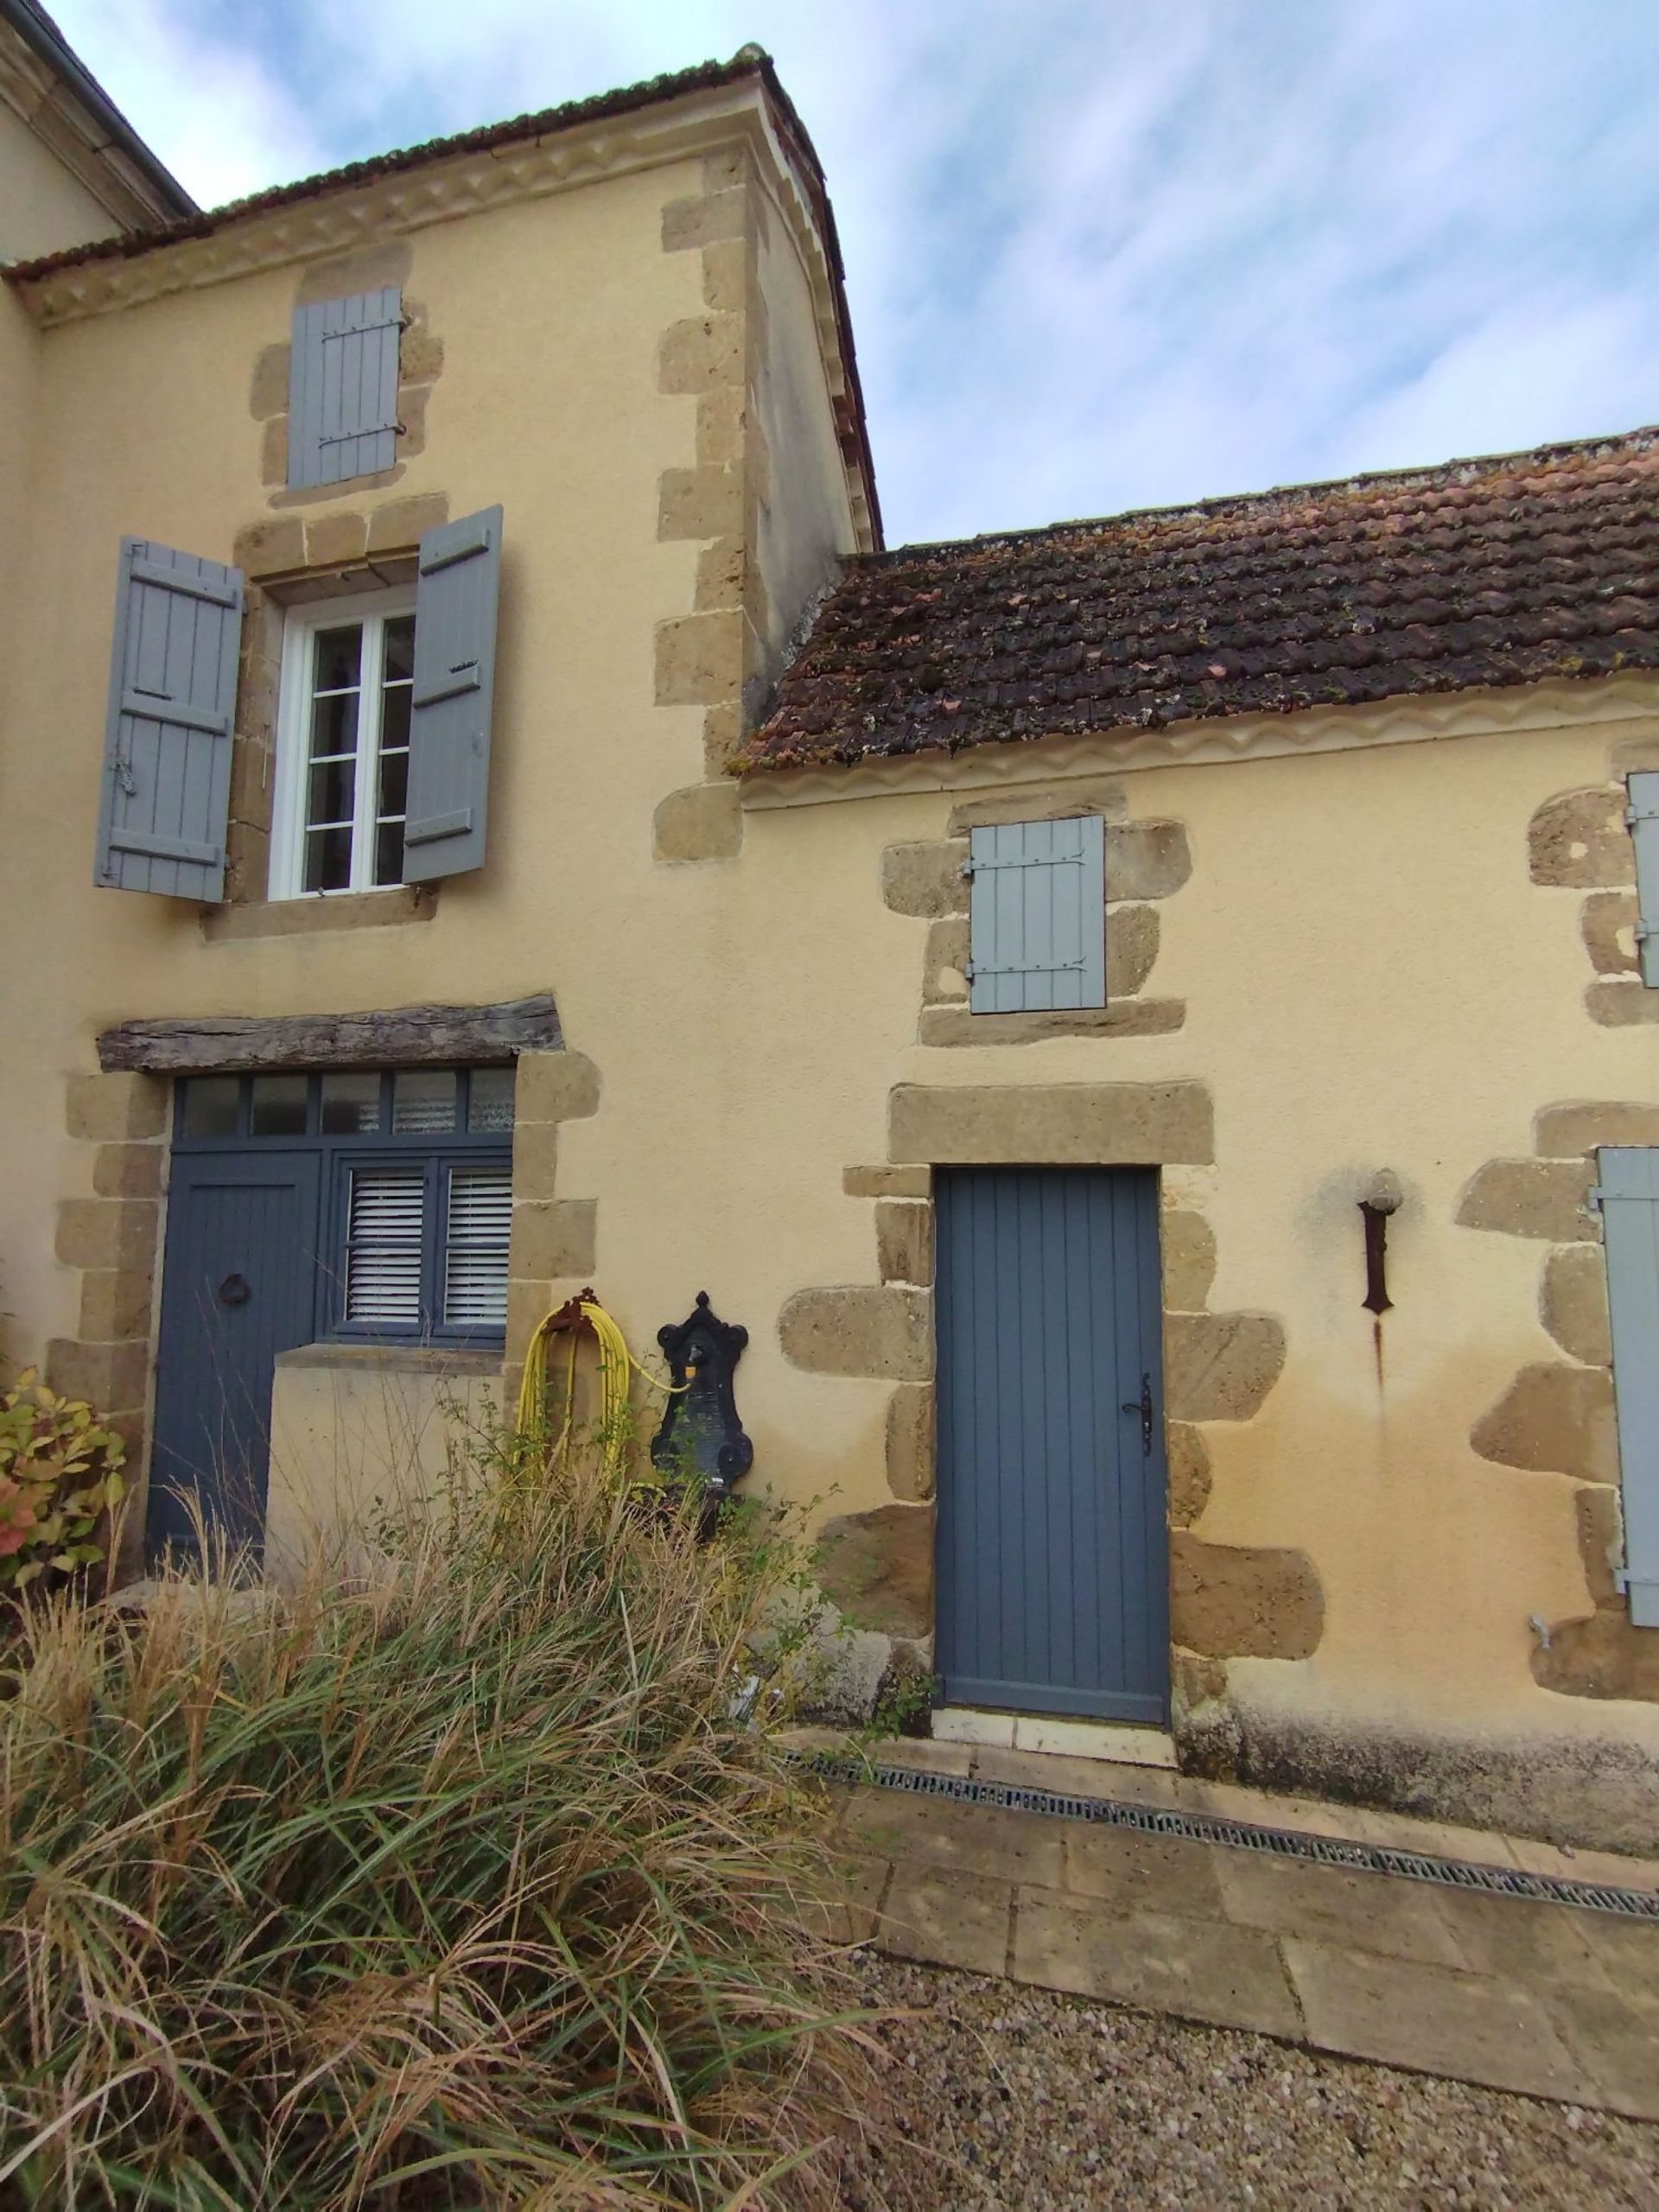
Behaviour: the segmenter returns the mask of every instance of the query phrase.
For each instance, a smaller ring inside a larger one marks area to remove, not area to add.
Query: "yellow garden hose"
[[[613,1460],[620,1455],[634,1374],[666,1395],[688,1386],[663,1383],[634,1361],[616,1319],[591,1297],[582,1297],[547,1314],[538,1325],[527,1348],[518,1408],[518,1426],[521,1434],[530,1434],[545,1414],[547,1352],[552,1335],[569,1332],[571,1345],[566,1396],[566,1421],[556,1450],[562,1452],[568,1443],[571,1428],[576,1338],[582,1326],[592,1331],[598,1351],[600,1389],[599,1427],[607,1456]]]

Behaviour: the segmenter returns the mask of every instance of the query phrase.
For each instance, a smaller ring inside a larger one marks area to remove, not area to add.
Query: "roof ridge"
[[[908,556],[951,552],[1103,530],[1121,524],[1268,505],[1275,501],[1312,501],[1317,495],[1360,492],[1367,488],[1452,480],[1459,470],[1496,474],[1507,464],[1548,461],[1605,452],[1611,457],[1624,452],[1659,451],[1659,422],[1618,433],[1607,433],[1492,454],[1357,473],[1349,475],[1128,509],[1106,514],[980,532],[957,538],[910,541],[874,553],[848,556],[845,566],[861,572],[900,563]]]
[[[816,150],[764,48],[747,43],[726,62],[710,60],[495,123],[373,156],[207,209],[149,230],[90,242],[45,256],[6,264],[2,273],[12,283],[29,282],[63,267],[100,259],[129,258],[175,243],[202,237],[251,215],[465,152],[486,150],[518,139],[540,136],[753,77],[762,79],[788,120],[820,184],[823,175]]]

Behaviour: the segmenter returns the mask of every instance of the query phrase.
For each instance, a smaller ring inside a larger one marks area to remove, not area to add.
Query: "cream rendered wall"
[[[659,251],[663,203],[699,188],[700,168],[689,163],[419,231],[407,292],[427,303],[447,358],[431,400],[427,444],[385,499],[442,490],[456,515],[500,499],[506,520],[487,868],[444,885],[435,919],[419,925],[207,944],[190,906],[93,887],[92,871],[118,540],[130,531],[224,559],[238,529],[270,512],[259,477],[260,428],[248,410],[255,354],[287,336],[298,271],[283,269],[66,324],[46,334],[36,440],[47,456],[16,598],[19,631],[32,641],[12,690],[11,861],[0,890],[3,941],[34,949],[37,986],[10,963],[10,1041],[0,1071],[0,1125],[8,1131],[0,1243],[24,1356],[73,1328],[74,1274],[52,1259],[54,1200],[72,1192],[81,1152],[61,1136],[64,1080],[94,1067],[97,1032],[131,1016],[346,1009],[437,999],[474,1003],[555,988],[576,1043],[599,1026],[611,979],[595,947],[620,940],[633,982],[641,902],[650,897],[652,804],[700,757],[697,738],[653,709],[652,626],[690,605],[694,550],[655,540],[658,474],[687,457],[692,403],[664,403],[657,391],[657,344],[666,324],[697,308],[695,268]],[[373,503],[349,485],[307,516]]]
[[[658,536],[660,476],[695,465],[698,397],[658,387],[663,334],[704,315],[699,254],[663,251],[664,209],[703,190],[702,163],[684,162],[415,231],[408,287],[445,347],[424,443],[394,486],[304,506],[308,517],[440,491],[454,515],[502,500],[505,537],[488,866],[444,885],[430,923],[207,944],[191,907],[93,888],[92,872],[117,539],[130,531],[225,559],[238,531],[270,515],[248,387],[256,354],[286,337],[298,271],[277,269],[62,325],[39,340],[35,489],[10,597],[16,620],[6,736],[8,867],[0,875],[7,1049],[0,1058],[0,1293],[21,1357],[75,1330],[79,1274],[53,1257],[56,1205],[87,1190],[89,1147],[63,1135],[66,1084],[94,1069],[98,1031],[132,1017],[316,1012],[556,992],[569,1046],[598,1070],[598,1110],[558,1127],[556,1197],[598,1202],[594,1281],[639,1350],[702,1290],[752,1334],[737,1385],[760,1486],[836,1516],[885,1504],[887,1382],[804,1371],[784,1355],[778,1318],[803,1288],[875,1283],[870,1204],[843,1194],[845,1167],[886,1160],[892,1086],[1193,1079],[1214,1094],[1217,1165],[1169,1172],[1217,1230],[1215,1306],[1277,1315],[1289,1346],[1285,1371],[1254,1421],[1210,1427],[1215,1487],[1197,1532],[1213,1545],[1287,1546],[1307,1554],[1325,1594],[1325,1630],[1310,1659],[1232,1661],[1228,1694],[1268,1733],[1605,1750],[1610,1760],[1659,1761],[1659,1707],[1554,1695],[1534,1683],[1529,1624],[1590,1610],[1568,1478],[1492,1465],[1469,1448],[1469,1430],[1528,1361],[1553,1356],[1537,1319],[1539,1246],[1454,1226],[1459,1192],[1487,1160],[1529,1154],[1535,1109],[1562,1097],[1659,1100],[1651,1029],[1600,1029],[1586,1019],[1580,898],[1529,881],[1527,823],[1551,793],[1608,780],[1609,727],[1573,726],[1223,766],[1141,768],[1122,777],[1130,813],[1185,824],[1192,877],[1165,901],[1154,993],[1186,1001],[1176,1033],[931,1049],[916,1044],[927,923],[883,906],[883,849],[942,836],[957,794],[939,790],[747,813],[734,857],[654,861],[653,810],[704,775],[704,704],[658,704],[657,633],[696,603],[697,544]],[[767,354],[758,382],[770,478],[758,535],[774,645],[849,525],[804,289],[775,232],[758,250]],[[1358,1188],[1381,1166],[1404,1180],[1380,1351],[1361,1300]]]
[[[34,132],[13,107],[0,98],[0,262],[36,257],[115,234],[123,226]]]

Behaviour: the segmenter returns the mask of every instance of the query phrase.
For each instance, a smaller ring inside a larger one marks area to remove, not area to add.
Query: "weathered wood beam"
[[[340,1014],[261,1018],[229,1016],[131,1021],[104,1032],[97,1040],[102,1069],[171,1074],[273,1069],[507,1064],[522,1052],[562,1049],[563,1036],[553,996],[543,993],[512,1002],[475,1006],[424,1005]]]

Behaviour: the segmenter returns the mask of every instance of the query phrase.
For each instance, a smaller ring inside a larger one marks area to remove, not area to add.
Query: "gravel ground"
[[[848,2212],[1097,2212],[1098,2208],[1297,2207],[1302,2212],[1351,2208],[1659,2208],[1659,2126],[1304,2052],[1251,2034],[1178,2023],[995,1980],[883,1960],[866,1952],[851,1961],[861,2002],[912,2012],[877,2027],[893,2104],[888,2126],[855,2157],[842,2184]]]

